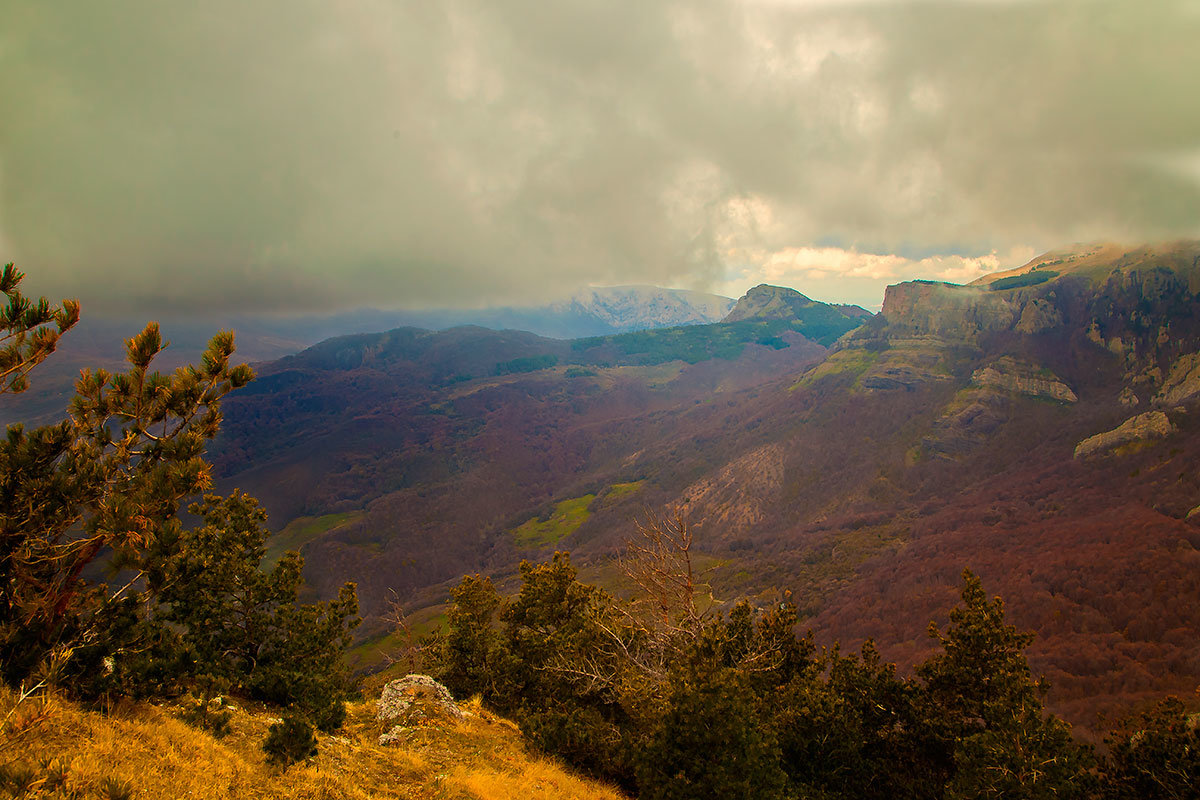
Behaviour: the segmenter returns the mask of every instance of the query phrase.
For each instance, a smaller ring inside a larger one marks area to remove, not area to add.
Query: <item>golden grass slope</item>
[[[262,798],[369,800],[376,798],[419,798],[423,800],[564,800],[569,799],[622,800],[619,792],[572,775],[555,762],[527,753],[517,727],[472,703],[464,704],[468,719],[412,728],[398,745],[380,747],[376,741],[387,725],[374,720],[375,701],[351,703],[345,728],[333,735],[319,735],[319,755],[285,770],[266,764],[261,748],[273,711],[234,702],[231,733],[220,740],[179,720],[180,706],[122,702],[105,713],[88,711],[51,693],[20,702],[14,692],[0,687],[0,768],[19,771],[27,767],[37,776],[22,796],[45,798],[109,798],[106,783],[128,786],[132,798],[213,798],[247,800]],[[49,768],[65,772],[65,785],[52,790],[44,780]],[[11,791],[0,789],[0,796],[11,796]]]

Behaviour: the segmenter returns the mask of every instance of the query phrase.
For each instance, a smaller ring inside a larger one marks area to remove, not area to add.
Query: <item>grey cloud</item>
[[[797,3],[705,0],[698,3],[366,0],[335,4],[306,0],[214,0],[206,4],[112,0],[106,3],[18,4],[0,23],[0,206],[0,259],[19,261],[39,292],[77,295],[100,307],[318,308],[503,304],[544,299],[586,283],[655,283],[706,288],[734,269],[724,244],[732,227],[764,251],[822,243],[881,253],[974,255],[1021,245],[1044,247],[1095,237],[1139,239],[1197,235],[1200,188],[1195,172],[1171,166],[1199,152],[1200,17],[1190,3],[1121,1]],[[733,212],[748,197],[771,208],[772,224],[746,227]]]

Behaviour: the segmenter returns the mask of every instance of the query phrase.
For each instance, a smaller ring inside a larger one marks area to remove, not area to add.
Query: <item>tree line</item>
[[[797,636],[797,609],[787,600],[760,610],[743,601],[721,612],[709,608],[691,566],[687,517],[651,518],[627,547],[621,566],[631,598],[623,599],[580,581],[567,553],[556,553],[550,562],[521,564],[521,586],[515,597],[501,597],[488,577],[467,575],[453,591],[446,628],[426,643],[430,669],[458,695],[480,695],[494,709],[515,719],[530,742],[593,776],[611,781],[644,800],[739,797],[772,799],[1011,798],[1196,798],[1200,789],[1200,712],[1173,697],[1122,721],[1109,735],[1103,756],[1072,738],[1070,726],[1043,707],[1048,686],[1033,676],[1023,652],[1034,636],[1006,623],[1002,599],[988,597],[977,575],[964,571],[960,599],[945,629],[929,626],[937,651],[905,678],[868,642],[855,654],[816,646],[810,635]]]

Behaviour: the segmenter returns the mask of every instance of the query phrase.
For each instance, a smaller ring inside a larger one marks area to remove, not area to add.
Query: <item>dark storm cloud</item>
[[[9,3],[0,25],[0,259],[15,260],[36,276],[36,291],[78,295],[101,306],[297,308],[482,304],[537,300],[588,282],[721,286],[805,247],[923,258],[932,254],[974,256],[1100,237],[1134,239],[1195,235],[1200,212],[1199,12],[1192,2],[619,2],[331,2],[214,0],[203,4],[114,0],[104,3]],[[830,258],[829,273],[858,261]]]

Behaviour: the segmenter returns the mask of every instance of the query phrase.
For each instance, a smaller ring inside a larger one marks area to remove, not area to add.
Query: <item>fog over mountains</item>
[[[156,363],[160,369],[170,369],[195,360],[218,329],[235,330],[239,357],[253,363],[277,359],[333,337],[411,327],[437,331],[469,324],[495,330],[520,330],[551,338],[568,339],[648,329],[719,322],[734,307],[733,299],[694,291],[647,286],[587,287],[560,301],[540,306],[466,309],[388,310],[370,308],[327,314],[280,315],[264,314],[231,314],[216,310],[202,317],[170,317],[157,319],[170,346]],[[0,413],[0,423],[54,421],[65,406],[81,367],[121,369],[124,358],[124,340],[142,330],[148,319],[87,314],[86,310],[78,328],[61,342],[58,350],[39,372],[39,380],[30,392],[13,398]]]

